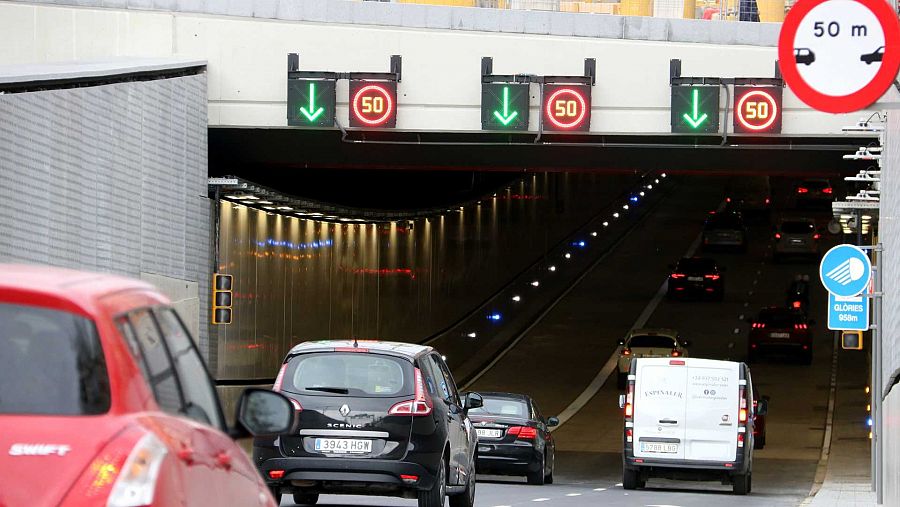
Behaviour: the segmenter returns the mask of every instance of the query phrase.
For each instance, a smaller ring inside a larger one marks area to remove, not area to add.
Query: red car
[[[0,471],[0,506],[124,507],[141,506],[274,506],[273,498],[251,461],[232,438],[290,432],[296,420],[290,401],[269,390],[247,389],[238,405],[237,426],[228,431],[213,383],[193,341],[166,298],[148,284],[126,278],[45,267],[0,265]]]

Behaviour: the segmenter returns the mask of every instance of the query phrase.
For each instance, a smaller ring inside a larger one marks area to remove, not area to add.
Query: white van
[[[653,477],[683,480],[718,480],[725,484],[732,484],[734,493],[744,495],[751,491],[753,435],[753,393],[749,368],[744,363],[694,358],[638,358],[633,360],[628,377],[626,394],[621,397],[620,404],[625,411],[623,466],[623,485],[626,490],[644,487],[646,480]],[[762,403],[758,410],[761,416],[768,408]]]

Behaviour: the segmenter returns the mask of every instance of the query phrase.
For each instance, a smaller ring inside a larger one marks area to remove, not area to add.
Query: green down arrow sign
[[[335,95],[335,81],[324,79],[288,79],[288,100],[287,115],[288,125],[308,127],[334,127]]]
[[[673,133],[719,133],[719,109],[720,87],[711,85],[676,85],[671,87],[671,125]]]
[[[482,130],[528,130],[529,94],[529,85],[516,83],[482,83],[482,101],[481,105],[482,119]]]

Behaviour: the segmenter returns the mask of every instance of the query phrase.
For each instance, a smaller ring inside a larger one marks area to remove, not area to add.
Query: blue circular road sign
[[[871,262],[867,254],[857,246],[846,244],[841,244],[830,249],[823,257],[820,264],[819,274],[823,285],[830,293],[842,297],[850,297],[858,295],[866,290],[869,284],[872,272]]]

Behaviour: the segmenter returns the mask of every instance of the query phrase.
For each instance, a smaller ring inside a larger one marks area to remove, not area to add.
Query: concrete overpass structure
[[[581,75],[585,58],[597,59],[597,82],[593,89],[591,134],[667,134],[670,130],[669,59],[681,59],[685,76],[773,77],[779,24],[679,20],[551,12],[510,11],[326,0],[187,1],[134,1],[73,0],[0,3],[0,30],[7,42],[0,49],[0,64],[80,60],[114,56],[175,56],[208,60],[209,126],[286,127],[286,54],[300,52],[301,70],[352,71],[386,71],[390,54],[403,56],[403,77],[399,86],[397,131],[480,132],[480,61],[482,56],[493,56],[495,74]],[[785,89],[783,136],[826,136],[840,133],[840,127],[856,120],[859,115],[829,115],[812,111]],[[337,82],[338,122],[347,125],[347,81]],[[531,129],[536,128],[539,109],[536,85],[531,88]]]

